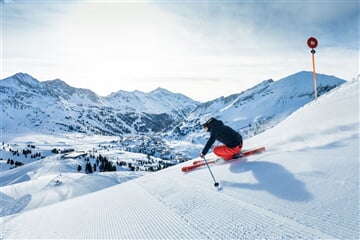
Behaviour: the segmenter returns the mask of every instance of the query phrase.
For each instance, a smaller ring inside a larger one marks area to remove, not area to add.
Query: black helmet
[[[206,122],[202,124],[203,128],[207,127],[208,129],[209,127],[209,125],[216,119],[212,117],[211,118],[206,121]]]

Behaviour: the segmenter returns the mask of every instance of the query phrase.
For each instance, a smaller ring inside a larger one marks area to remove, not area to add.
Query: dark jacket
[[[208,130],[210,133],[210,137],[207,142],[202,152],[203,155],[206,155],[209,150],[216,140],[221,142],[227,146],[231,148],[233,148],[239,145],[242,145],[242,136],[237,132],[228,126],[224,125],[222,121],[214,119],[208,126]]]

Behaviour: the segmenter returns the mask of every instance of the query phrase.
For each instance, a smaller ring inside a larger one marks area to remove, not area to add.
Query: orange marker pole
[[[315,65],[315,61],[314,54],[315,56],[315,51],[313,48],[311,52],[312,54],[312,60],[313,72],[314,86],[315,102],[317,99],[317,89],[316,76]]]
[[[313,37],[310,37],[307,41],[307,43],[308,47],[312,49],[311,51],[312,55],[312,62],[313,70],[314,86],[315,102],[317,99],[317,88],[316,77],[315,64],[315,60],[314,55],[316,51],[315,50],[316,46],[317,48],[318,43],[317,39]]]

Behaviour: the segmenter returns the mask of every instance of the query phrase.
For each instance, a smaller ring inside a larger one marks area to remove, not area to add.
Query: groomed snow
[[[19,238],[86,239],[230,239],[359,239],[359,79],[343,85],[300,109],[275,127],[246,141],[245,148],[266,146],[267,151],[262,154],[249,157],[244,161],[238,161],[211,167],[222,187],[221,191],[216,189],[206,168],[201,169],[185,174],[179,170],[184,165],[191,164],[191,161],[98,191],[57,203],[5,216],[0,218],[1,230],[0,238],[9,239]],[[29,194],[23,197],[22,207],[35,195]],[[28,188],[35,188],[36,182],[30,181]],[[7,196],[1,187],[1,198]]]

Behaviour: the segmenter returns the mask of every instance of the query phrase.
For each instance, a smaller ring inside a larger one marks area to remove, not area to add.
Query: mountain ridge
[[[71,132],[76,131],[107,135],[113,135],[121,133],[128,133],[137,132],[142,133],[159,131],[165,126],[181,118],[197,104],[197,102],[181,94],[174,94],[163,89],[158,89],[149,93],[141,93],[140,97],[130,93],[131,103],[123,103],[114,97],[116,94],[105,97],[101,97],[89,89],[77,88],[72,87],[62,80],[58,79],[41,82],[27,74],[23,73],[18,73],[0,81],[1,100],[3,107],[3,114],[4,120],[2,128],[4,131],[16,130],[21,131],[20,127],[34,128],[47,122],[48,131],[52,131]],[[159,102],[154,101],[156,95],[161,97]],[[173,105],[167,105],[170,101]],[[124,94],[120,96],[127,98]],[[16,119],[21,120],[16,123]],[[27,117],[23,117],[24,113]],[[40,112],[44,113],[39,115]]]
[[[165,153],[170,141],[188,142],[188,146],[184,147],[179,154],[187,156],[191,158],[197,155],[207,137],[207,133],[201,130],[201,123],[212,117],[217,117],[241,133],[245,139],[273,127],[299,108],[313,100],[313,72],[301,71],[276,81],[269,79],[241,92],[202,103],[197,102],[180,93],[174,93],[162,88],[158,88],[148,93],[137,91],[129,92],[120,90],[105,97],[99,96],[91,90],[72,87],[62,80],[58,79],[41,82],[24,73],[20,73],[0,81],[1,102],[3,107],[1,129],[3,133],[30,131],[48,133],[80,133],[100,135],[118,136],[125,142],[133,141],[132,151],[138,151],[154,153],[159,151],[158,145],[164,145]],[[319,96],[342,84],[344,80],[324,74],[317,74]],[[171,149],[175,152],[180,149]],[[145,135],[140,137],[135,135]]]

